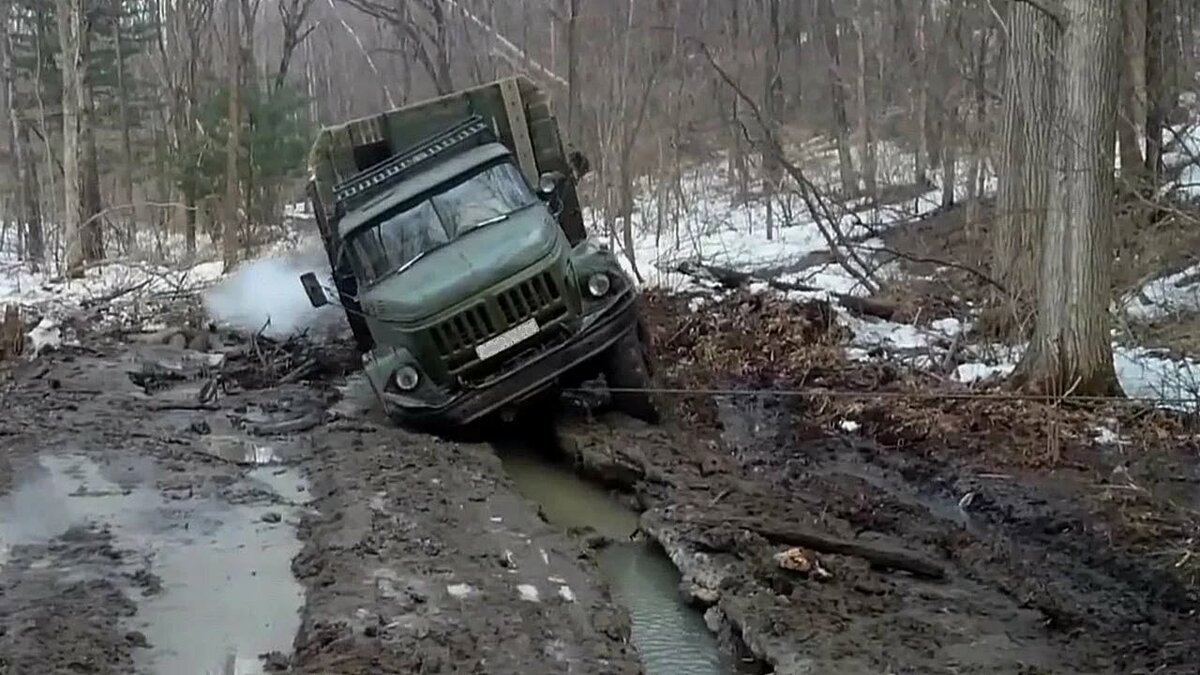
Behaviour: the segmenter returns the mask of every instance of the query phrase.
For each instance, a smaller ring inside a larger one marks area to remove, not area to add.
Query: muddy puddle
[[[134,651],[138,672],[245,675],[265,672],[259,655],[274,651],[289,653],[299,622],[304,590],[293,578],[289,564],[301,548],[294,531],[296,505],[305,495],[300,477],[281,467],[261,467],[246,472],[243,479],[250,489],[277,493],[285,504],[231,504],[219,495],[203,496],[158,491],[154,484],[159,471],[152,462],[141,460],[100,465],[81,455],[44,455],[14,490],[0,498],[0,574],[20,570],[4,570],[8,552],[20,546],[46,544],[76,526],[109,531],[114,548],[125,553],[112,570],[56,568],[55,573],[68,577],[88,574],[107,575],[137,603],[137,613],[126,620],[125,630],[141,632],[150,646]],[[136,584],[130,580],[150,578],[154,582]]]
[[[522,495],[538,504],[550,523],[567,530],[589,528],[614,542],[597,553],[597,562],[617,601],[629,612],[632,623],[632,637],[647,675],[723,675],[734,671],[732,662],[722,654],[716,639],[709,631],[700,612],[685,603],[679,589],[680,575],[661,550],[646,542],[629,539],[638,526],[638,514],[621,504],[602,489],[577,477],[571,470],[523,450],[504,448],[499,451],[505,469]]]

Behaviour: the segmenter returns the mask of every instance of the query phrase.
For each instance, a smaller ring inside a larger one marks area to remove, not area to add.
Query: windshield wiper
[[[509,218],[509,214],[503,214],[485,220],[478,223],[467,232],[477,229],[480,229],[489,225],[504,221]]]

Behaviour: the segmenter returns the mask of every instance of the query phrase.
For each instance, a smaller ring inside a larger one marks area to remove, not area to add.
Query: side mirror
[[[558,190],[565,177],[561,172],[556,171],[542,173],[539,178],[539,182],[537,190],[540,196],[547,198],[555,194]]]
[[[318,308],[330,303],[322,286],[313,272],[308,272],[300,276],[301,282],[313,308]]]

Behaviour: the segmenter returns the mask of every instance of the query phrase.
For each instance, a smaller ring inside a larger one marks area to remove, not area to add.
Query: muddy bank
[[[1083,510],[1077,491],[1095,488],[1070,477],[986,473],[985,468],[874,445],[862,438],[810,432],[795,411],[749,406],[725,410],[726,424],[705,434],[671,425],[654,429],[624,418],[566,420],[560,430],[560,446],[584,471],[627,486],[644,507],[641,529],[662,543],[684,575],[683,588],[708,611],[714,627],[739,633],[751,652],[783,673],[849,672],[858,673],[1188,673],[1200,655],[1193,593],[1168,572],[1171,561],[1144,557],[1108,537],[1103,521]],[[753,433],[737,433],[742,421]]]
[[[297,365],[268,370],[208,354],[168,346],[95,341],[19,365],[0,386],[0,583],[0,673],[305,672],[309,673],[524,672],[638,673],[626,616],[614,607],[585,549],[538,518],[534,507],[514,493],[494,453],[486,446],[450,444],[358,416],[331,379],[284,381]]]

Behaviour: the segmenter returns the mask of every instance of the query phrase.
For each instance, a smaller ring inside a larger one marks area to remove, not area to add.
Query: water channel
[[[726,675],[734,671],[732,659],[723,654],[699,611],[685,603],[679,589],[680,575],[662,551],[649,542],[629,540],[638,523],[638,515],[601,488],[578,477],[570,469],[527,450],[500,448],[500,456],[507,472],[522,495],[540,505],[545,516],[551,523],[564,529],[589,527],[615,542],[598,553],[597,562],[617,601],[628,611],[632,624],[632,636],[647,675]]]

